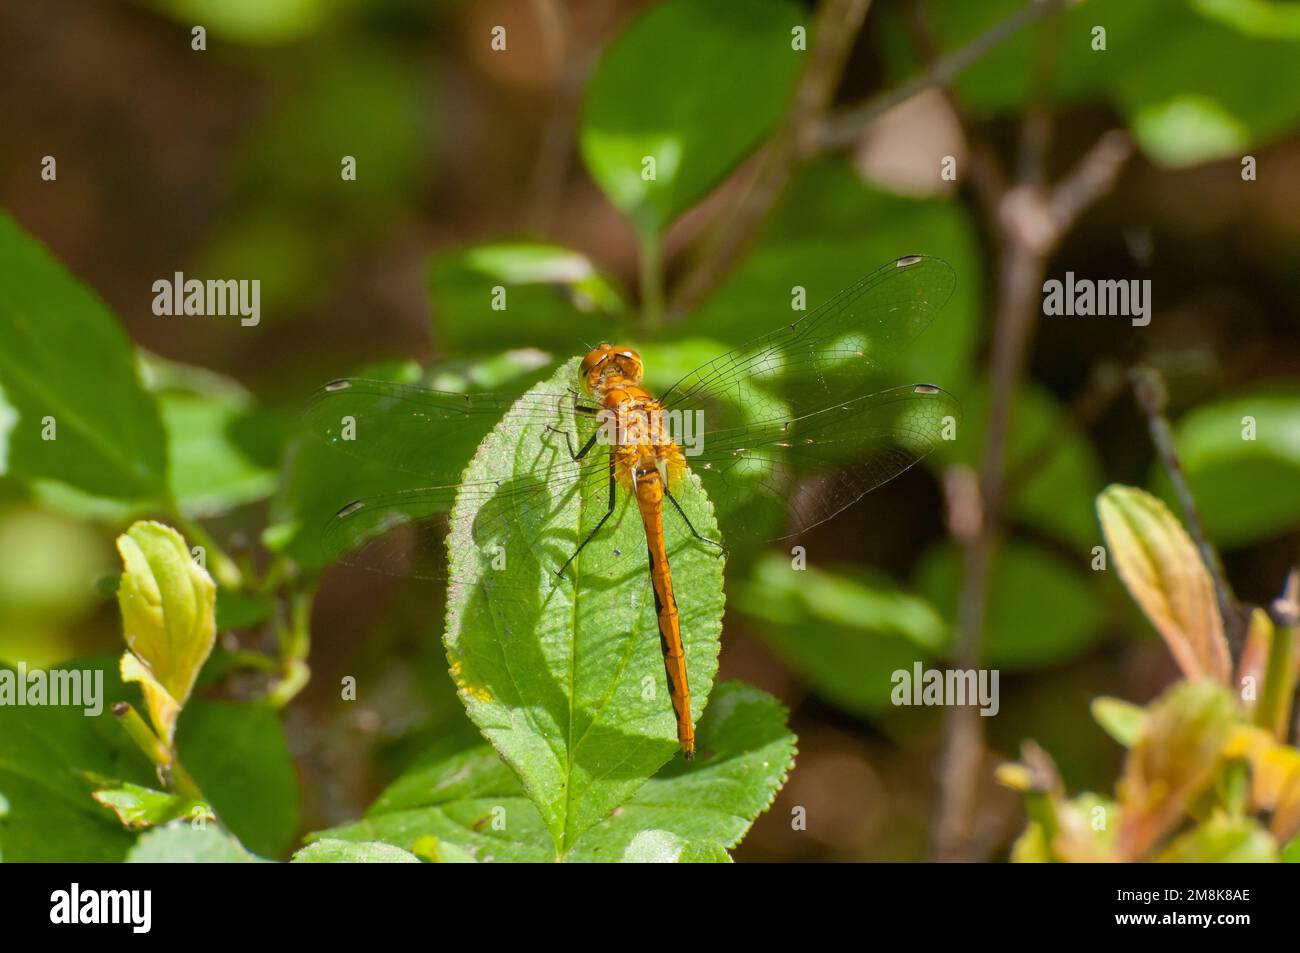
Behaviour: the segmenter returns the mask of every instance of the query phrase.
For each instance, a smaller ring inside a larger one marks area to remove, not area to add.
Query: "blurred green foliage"
[[[1150,159],[1168,166],[1185,166],[1232,156],[1292,129],[1300,116],[1300,86],[1277,82],[1277,77],[1291,74],[1300,51],[1300,31],[1287,5],[1246,0],[1090,0],[1070,6],[1058,22],[1032,25],[992,51],[960,76],[955,85],[962,102],[980,115],[1017,113],[1025,104],[1035,81],[1043,33],[1051,31],[1056,58],[1049,80],[1054,101],[1074,105],[1101,99],[1120,112]],[[930,16],[941,51],[961,45],[1024,5],[1017,0],[988,0],[977,4],[956,0],[937,0]],[[888,51],[895,71],[901,76],[916,69],[915,53],[895,7]],[[1105,49],[1094,49],[1097,28],[1104,31]]]
[[[1226,398],[1194,408],[1177,421],[1176,434],[1182,463],[1211,538],[1224,547],[1240,547],[1272,539],[1300,528],[1300,426],[1300,396],[1289,386]],[[1167,500],[1173,500],[1167,475],[1160,471],[1153,473],[1153,483]]]
[[[561,247],[525,242],[504,242],[477,246],[433,258],[428,269],[428,286],[435,323],[435,331],[447,353],[467,355],[498,353],[504,339],[517,347],[530,346],[563,352],[572,348],[575,341],[595,342],[619,336],[627,321],[627,304],[613,279],[601,274],[586,256]]]
[[[827,156],[805,162],[744,256],[695,309],[658,328],[645,307],[664,296],[663,268],[646,267],[634,284],[599,232],[583,252],[516,227],[478,241],[426,202],[443,174],[445,75],[420,44],[448,24],[458,5],[338,0],[147,0],[178,32],[201,21],[225,67],[256,75],[268,89],[220,162],[223,190],[199,242],[176,252],[189,271],[260,278],[268,333],[330,304],[348,271],[395,233],[429,248],[423,278],[439,363],[424,368],[405,355],[379,363],[293,333],[283,363],[458,393],[520,394],[597,340],[616,338],[641,348],[651,387],[663,389],[701,363],[789,320],[796,286],[812,309],[883,262],[915,252],[947,259],[959,277],[956,292],[927,335],[888,369],[889,381],[934,381],[959,395],[965,411],[958,440],[935,456],[934,469],[976,464],[983,452],[986,391],[982,361],[994,271],[983,224],[960,195],[904,197],[866,179],[852,160]],[[284,620],[343,553],[321,541],[320,527],[354,498],[457,480],[495,420],[438,441],[415,425],[347,450],[303,436],[305,394],[237,384],[245,368],[204,369],[163,360],[130,341],[112,310],[9,215],[0,219],[0,660],[47,666],[87,650],[80,631],[94,614],[109,615],[110,538],[137,514],[241,538],[242,585],[223,585],[215,607],[221,632],[246,631],[258,652],[216,652],[199,684],[246,700],[196,699],[179,721],[179,754],[230,833],[169,825],[135,837],[91,797],[93,776],[143,788],[160,784],[111,720],[58,709],[0,708],[0,848],[4,860],[286,857],[302,833],[304,796],[277,711],[248,671],[277,673],[292,653]],[[664,708],[652,732],[658,747],[583,808],[581,829],[563,826],[573,798],[537,781],[547,732],[535,731],[508,767],[449,711],[389,742],[416,760],[356,824],[330,830],[296,859],[391,859],[392,845],[425,859],[546,859],[558,852],[576,859],[723,859],[782,786],[794,743],[779,703],[753,688],[721,684],[699,730],[718,753],[714,762],[656,770],[672,748]],[[1053,33],[1058,56],[1048,87],[1057,110],[1100,106],[1119,115],[1152,163],[1176,168],[1238,157],[1293,132],[1300,117],[1300,17],[1287,6],[1255,0],[1091,0],[1011,38],[956,78],[955,95],[977,120],[996,125],[1025,111],[1043,38]],[[603,195],[635,234],[642,262],[659,258],[668,235],[780,128],[810,53],[792,47],[793,29],[812,21],[805,7],[782,0],[667,0],[630,17],[601,53],[583,89],[573,148]],[[1068,396],[1030,380],[1018,391],[1010,437],[1009,535],[992,570],[984,661],[1029,684],[1008,706],[1046,717],[1054,669],[1077,660],[1133,620],[1112,606],[1087,560],[1100,541],[1092,503],[1115,456],[1100,433],[1074,422]],[[961,565],[953,543],[903,526],[910,575],[819,559],[803,572],[768,547],[738,546],[728,556],[728,586],[737,628],[756,631],[798,684],[852,720],[884,725],[892,671],[948,661]],[[1286,383],[1212,397],[1178,417],[1175,438],[1210,537],[1230,549],[1293,538],[1300,520],[1300,396]],[[1023,5],[1023,0],[936,0],[928,5],[939,53],[956,48]],[[870,20],[889,85],[921,68],[901,7],[880,4]],[[1256,828],[1214,821],[1171,854],[1242,856],[1260,852]],[[693,609],[721,615],[721,587],[710,563],[682,562]],[[71,662],[105,671],[107,701],[140,699],[108,661]],[[508,838],[478,824],[499,803],[512,813]],[[996,737],[1006,747],[1035,727],[1017,723]],[[1077,724],[1061,716],[1043,731],[1066,737]],[[1152,467],[1147,483],[1172,499],[1164,474]],[[356,157],[357,181],[339,177],[343,156]],[[1085,794],[1069,810],[1116,807]],[[509,714],[476,718],[489,737]],[[1032,827],[1019,851],[1046,849]],[[1092,49],[1095,25],[1105,25],[1106,50]],[[621,556],[644,562],[630,537]],[[366,335],[365,301],[352,321]],[[755,513],[775,527],[781,512]]]
[[[579,140],[583,158],[597,183],[647,240],[657,241],[670,223],[699,200],[753,151],[782,117],[805,54],[794,49],[792,31],[807,19],[803,11],[786,0],[722,0],[710,4],[691,0],[670,0],[652,7],[606,49],[587,87]]]

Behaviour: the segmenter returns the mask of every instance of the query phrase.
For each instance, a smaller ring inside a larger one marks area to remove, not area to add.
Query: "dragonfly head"
[[[585,356],[579,371],[580,383],[586,393],[591,394],[597,392],[606,377],[617,377],[631,383],[639,383],[642,378],[644,368],[642,360],[635,350],[629,347],[602,342]]]

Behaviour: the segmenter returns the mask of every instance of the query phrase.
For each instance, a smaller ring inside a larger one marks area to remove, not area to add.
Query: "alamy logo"
[[[210,279],[206,281],[185,278],[182,272],[175,272],[172,280],[160,279],[151,285],[155,295],[152,307],[153,313],[159,316],[214,316],[239,315],[241,326],[257,326],[260,321],[260,279]]]
[[[674,442],[681,448],[685,456],[697,456],[703,452],[704,415],[702,410],[686,410],[654,408],[649,410],[637,407],[620,406],[617,410],[601,409],[597,415],[599,426],[597,433],[598,443],[603,446],[663,446]]]
[[[51,671],[36,669],[29,672],[25,662],[20,661],[14,669],[0,669],[0,706],[35,706],[82,707],[86,716],[97,716],[103,711],[103,690],[104,674],[102,670],[59,669]]]
[[[1151,319],[1151,279],[1136,280],[1106,280],[1076,279],[1072,271],[1067,271],[1064,282],[1057,279],[1049,279],[1043,285],[1043,313],[1048,316],[1130,316],[1132,326],[1147,326]]]
[[[999,670],[952,670],[924,669],[921,661],[916,661],[911,672],[903,669],[894,671],[891,677],[894,687],[891,693],[891,702],[897,706],[979,706],[981,716],[994,717],[1000,709],[999,686]]]
[[[51,895],[50,922],[54,924],[130,924],[134,933],[148,933],[151,928],[151,891],[147,889],[139,890],[81,890],[79,884],[74,881],[69,890],[56,890]]]

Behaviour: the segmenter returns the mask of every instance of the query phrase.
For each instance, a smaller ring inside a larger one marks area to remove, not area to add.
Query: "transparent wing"
[[[577,546],[580,529],[571,525],[570,508],[575,502],[586,513],[607,510],[609,493],[608,452],[593,452],[591,459],[574,463],[563,449],[564,462],[545,465],[526,477],[426,487],[368,497],[346,504],[323,528],[326,545],[350,565],[394,575],[441,579],[458,578],[450,569],[446,551],[447,514],[457,501],[475,514],[471,534],[472,550],[479,559],[478,568],[493,568],[509,553],[525,552],[550,571],[558,571]],[[461,567],[467,577],[474,571]]]
[[[728,538],[783,538],[820,523],[918,461],[955,427],[957,403],[939,388],[921,385],[863,396],[890,355],[919,335],[950,296],[956,280],[952,269],[941,260],[914,256],[888,264],[802,319],[709,362],[677,382],[663,397],[664,407],[701,418],[696,447],[685,441],[688,461],[708,490]],[[345,504],[322,530],[329,551],[356,565],[393,574],[446,578],[443,516],[458,498],[475,512],[474,543],[487,555],[497,546],[534,550],[545,540],[539,562],[558,569],[580,540],[577,530],[556,531],[567,503],[577,500],[584,513],[602,513],[609,507],[608,453],[600,446],[581,462],[573,461],[563,435],[549,428],[568,429],[577,448],[594,432],[596,407],[572,391],[511,396],[442,392],[408,384],[352,379],[333,382],[318,393],[306,415],[307,430],[321,442],[386,474],[381,493]],[[483,439],[503,417],[513,427],[545,432],[546,459],[504,461],[500,480],[459,483],[462,470]],[[771,523],[739,516],[765,501],[789,514],[783,533]]]
[[[800,319],[718,357],[686,375],[661,396],[665,408],[702,411],[708,431],[723,431],[753,423],[802,416],[868,394],[890,357],[921,334],[950,297],[955,286],[955,272],[946,262],[933,257],[909,256],[883,266]]]
[[[704,433],[699,453],[686,459],[709,493],[727,541],[791,538],[831,518],[874,489],[902,473],[934,450],[942,440],[955,438],[961,408],[951,394],[931,385],[908,385],[849,400],[810,413]],[[784,521],[764,520],[755,506],[786,515]]]
[[[571,392],[520,397],[485,393],[470,394],[440,391],[409,384],[355,378],[332,381],[315,393],[302,421],[306,433],[334,449],[366,463],[372,463],[387,470],[410,474],[426,487],[453,484],[483,437],[509,412],[521,424],[556,425],[572,409],[593,413],[596,407]]]
[[[570,392],[512,395],[449,392],[382,380],[345,379],[332,382],[316,392],[302,418],[305,434],[342,456],[328,456],[332,484],[340,490],[320,524],[311,529],[327,558],[392,575],[450,579],[444,539],[448,514],[459,496],[481,512],[474,528],[486,553],[494,545],[515,547],[533,540],[561,513],[564,498],[607,491],[608,456],[595,452],[579,463],[572,460],[563,434],[546,428],[575,428],[594,407]],[[545,435],[546,455],[529,480],[504,479],[461,484],[461,474],[485,436],[501,421]]]
[[[498,548],[520,553],[543,539],[553,542],[565,538],[556,528],[567,502],[608,505],[608,453],[598,446],[581,461],[573,461],[571,453],[595,428],[594,407],[571,391],[514,396],[447,392],[382,380],[348,379],[330,383],[315,394],[302,420],[307,435],[341,455],[327,454],[331,484],[341,492],[313,532],[327,557],[375,571],[402,576],[451,578],[444,541],[448,513],[458,498],[478,514],[473,528],[475,545],[486,555]],[[518,453],[500,469],[500,479],[461,483],[462,472],[483,440],[500,423],[516,435],[521,447],[527,435],[532,434],[533,458],[524,460]]]
[[[956,283],[953,269],[940,259],[911,255],[886,265],[801,319],[727,353],[688,374],[665,394],[662,403],[696,431],[695,446],[684,440],[688,462],[704,483],[728,539],[790,537],[821,523],[919,461],[945,439],[954,439],[961,409],[952,395],[930,384],[912,385],[871,393],[889,357],[923,333],[949,298]],[[765,505],[773,519],[765,520],[754,509]]]

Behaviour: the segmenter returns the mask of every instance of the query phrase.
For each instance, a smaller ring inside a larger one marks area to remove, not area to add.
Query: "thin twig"
[[[1133,153],[1133,142],[1128,133],[1121,130],[1111,130],[1100,137],[1070,173],[1053,189],[1048,205],[1049,215],[1059,231],[1064,232],[1093,204],[1112,189],[1124,165]]]
[[[577,123],[582,89],[596,57],[596,50],[588,50],[579,55],[569,47],[572,31],[564,4],[559,0],[533,0],[544,52],[553,80],[553,92],[550,110],[545,122],[524,206],[524,226],[531,231],[542,235],[549,229],[564,187]]]
[[[1188,529],[1211,575],[1228,642],[1235,656],[1240,656],[1246,624],[1245,616],[1227,578],[1220,556],[1207,534],[1178,456],[1172,428],[1166,415],[1167,393],[1163,378],[1153,367],[1140,366],[1130,371],[1130,378],[1137,402],[1146,417],[1153,445],[1168,475],[1183,512]]]
[[[1131,146],[1127,137],[1105,134],[1060,185],[1045,194],[1042,188],[1018,182],[1009,188],[999,204],[996,222],[1002,245],[990,380],[991,393],[980,476],[983,517],[979,534],[962,546],[964,573],[959,598],[953,665],[966,669],[979,666],[991,573],[1001,539],[1007,484],[1004,476],[1011,412],[1041,302],[1040,291],[1049,256],[1086,206],[1079,199],[1088,195],[1094,200],[1109,191]],[[983,750],[982,729],[974,708],[954,707],[946,720],[941,768],[941,794],[932,850],[937,859],[971,859],[971,839],[979,768]]]
[[[1112,187],[1132,147],[1126,135],[1106,133],[1056,188],[1046,186],[1046,165],[1051,136],[1051,115],[1046,94],[1054,61],[1056,31],[1044,31],[1029,108],[1021,127],[1014,181],[993,194],[998,182],[1007,182],[1005,172],[986,170],[979,186],[999,242],[998,288],[990,371],[990,394],[979,477],[981,523],[974,537],[956,538],[963,556],[963,574],[958,605],[952,664],[961,669],[974,669],[980,665],[989,588],[997,552],[1001,542],[1008,487],[1005,471],[1012,409],[1041,305],[1041,288],[1049,257],[1085,208]],[[973,707],[952,707],[945,722],[940,769],[940,795],[933,835],[932,854],[937,860],[976,860],[973,837],[979,773],[984,751],[982,726]],[[1042,0],[1037,6],[1059,10],[1064,5]],[[925,75],[945,75],[936,62]],[[991,151],[980,153],[985,162],[993,162]]]
[[[719,216],[719,226],[705,239],[699,252],[694,255],[695,263],[675,286],[668,311],[671,318],[690,312],[715,287],[740,259],[785,190],[815,128],[822,120],[838,87],[847,59],[872,0],[823,0],[812,29],[813,47],[808,51],[809,61],[794,93],[783,126],[759,153],[751,180],[731,206]]]
[[[991,27],[969,42],[934,60],[922,73],[898,87],[877,95],[860,105],[827,118],[816,131],[810,145],[817,151],[850,147],[859,140],[864,129],[878,117],[916,95],[934,86],[946,86],[968,67],[1025,27],[1068,5],[1073,0],[1032,0],[1027,5]]]

